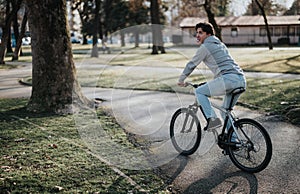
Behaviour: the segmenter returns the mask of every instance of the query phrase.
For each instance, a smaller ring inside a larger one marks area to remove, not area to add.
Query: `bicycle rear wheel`
[[[201,130],[200,123],[197,117],[193,112],[186,108],[181,108],[176,111],[172,117],[170,125],[170,135],[172,143],[176,150],[182,155],[190,155],[194,153],[196,151],[199,146],[201,138]]]
[[[241,142],[237,143],[236,146],[229,146],[228,149],[229,156],[231,160],[236,166],[242,170],[247,172],[254,173],[259,172],[265,169],[268,165],[271,159],[272,155],[272,145],[270,137],[265,128],[260,124],[254,120],[250,119],[240,119],[235,123],[239,132],[241,136]],[[232,127],[228,133],[228,141],[234,142],[237,141],[235,132]]]

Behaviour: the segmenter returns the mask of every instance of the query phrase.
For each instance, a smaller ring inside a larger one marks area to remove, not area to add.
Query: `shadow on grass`
[[[0,116],[0,122],[4,122],[3,121],[7,122],[15,120],[15,118],[19,117],[22,118],[38,118],[55,117],[59,117],[59,115],[52,113],[46,113],[48,112],[42,113],[36,113],[27,111],[26,106],[28,102],[28,99],[26,98],[20,98],[18,99],[1,99],[0,102],[1,109]]]
[[[244,67],[245,71],[254,72],[261,72],[261,68],[262,69],[266,69],[266,73],[267,72],[273,72],[272,70],[270,71],[267,70],[268,69],[267,66],[274,63],[274,64],[280,62],[286,66],[286,71],[281,72],[283,73],[298,74],[300,74],[300,67],[295,65],[291,65],[290,62],[293,61],[297,61],[297,57],[298,58],[300,59],[300,55],[296,55],[296,56],[289,57],[280,59],[281,60],[277,59],[265,62],[255,64],[248,65]],[[259,67],[260,69],[260,70],[255,70],[256,67]],[[263,68],[263,66],[266,66],[266,68]]]
[[[59,117],[59,115],[52,113],[36,113],[30,112],[26,110],[26,107],[22,107],[22,108],[13,109],[8,111],[5,111],[0,113],[0,122],[3,121],[8,121],[12,119],[12,117],[16,117],[25,118],[27,117],[32,118],[38,118],[55,117]]]

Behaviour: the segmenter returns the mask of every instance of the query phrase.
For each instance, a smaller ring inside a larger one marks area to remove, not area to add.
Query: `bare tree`
[[[28,19],[32,40],[31,44],[32,52],[32,92],[30,100],[26,109],[35,112],[72,113],[74,105],[87,105],[90,101],[85,97],[83,96],[80,86],[77,80],[75,67],[71,48],[70,35],[67,22],[66,11],[66,0],[54,0],[50,1],[32,0],[26,0],[28,11]]]
[[[294,0],[294,2],[290,8],[289,10],[285,11],[284,15],[300,15],[300,0]]]
[[[272,39],[271,41],[271,36],[270,32],[267,18],[265,13],[264,6],[258,1],[260,0],[255,0],[255,1],[259,8],[264,19],[266,29],[267,33],[268,41],[269,50],[272,50],[273,48]]]

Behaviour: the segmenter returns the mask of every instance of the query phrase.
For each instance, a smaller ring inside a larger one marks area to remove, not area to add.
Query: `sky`
[[[230,7],[230,11],[232,11],[236,17],[237,16],[244,14],[246,11],[247,7],[251,1],[252,0],[232,0],[231,6]],[[288,8],[290,8],[292,5],[294,1],[295,0],[274,0],[274,2],[281,4],[287,7]]]

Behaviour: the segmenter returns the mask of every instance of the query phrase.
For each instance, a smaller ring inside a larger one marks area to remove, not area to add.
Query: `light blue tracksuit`
[[[187,63],[185,68],[179,79],[179,82],[183,82],[203,60],[207,67],[211,70],[214,75],[214,79],[209,81],[205,84],[197,88],[195,92],[197,99],[198,103],[202,106],[204,113],[207,118],[217,118],[216,114],[213,109],[209,100],[208,101],[208,97],[213,96],[218,96],[225,95],[223,102],[223,107],[228,108],[230,102],[231,96],[229,93],[234,89],[240,87],[246,88],[246,80],[242,69],[238,66],[230,55],[227,48],[216,36],[213,35],[206,38],[197,51],[193,58]],[[234,106],[239,96],[238,94],[234,100],[233,104]]]

